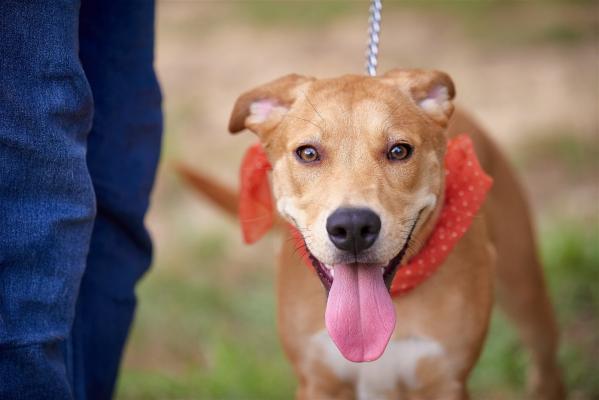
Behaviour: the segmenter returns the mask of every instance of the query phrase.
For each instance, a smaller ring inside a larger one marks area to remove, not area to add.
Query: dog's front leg
[[[296,400],[311,400],[315,399],[330,400],[354,400],[356,397],[353,384],[349,382],[344,382],[339,379],[332,373],[321,366],[316,365],[307,376],[302,377],[296,393]]]

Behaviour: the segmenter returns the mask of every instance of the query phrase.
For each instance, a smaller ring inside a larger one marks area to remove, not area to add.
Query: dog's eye
[[[408,159],[412,154],[413,150],[412,146],[406,143],[400,143],[393,145],[390,149],[387,154],[387,158],[392,161],[400,161]]]
[[[296,151],[296,153],[300,160],[307,163],[317,161],[321,158],[320,157],[318,152],[314,147],[307,145],[299,147]]]

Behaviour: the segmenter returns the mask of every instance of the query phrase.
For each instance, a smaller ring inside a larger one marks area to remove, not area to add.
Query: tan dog
[[[348,76],[321,80],[292,74],[243,94],[235,105],[228,128],[234,133],[247,128],[257,134],[273,167],[272,189],[279,214],[301,232],[308,249],[335,285],[335,269],[339,280],[352,270],[377,288],[379,278],[369,278],[373,269],[384,271],[405,247],[404,263],[419,252],[433,230],[443,203],[444,181],[443,162],[448,139],[459,133],[468,133],[475,143],[476,152],[484,170],[494,178],[494,184],[481,211],[446,260],[432,276],[408,294],[393,299],[397,323],[382,357],[354,357],[366,363],[352,362],[341,356],[373,345],[366,337],[357,344],[334,344],[324,325],[327,294],[317,275],[303,264],[291,241],[284,241],[278,272],[278,316],[281,341],[299,379],[298,399],[468,399],[467,379],[480,354],[488,329],[495,289],[503,309],[515,323],[522,339],[531,352],[531,389],[538,399],[561,399],[564,395],[556,357],[558,334],[537,254],[529,212],[521,189],[504,157],[480,128],[461,112],[453,113],[454,84],[446,74],[437,71],[395,70],[379,77]],[[202,191],[231,213],[235,213],[236,194],[202,176],[183,168],[181,172]],[[377,310],[361,307],[359,316],[334,316],[351,322],[339,322],[377,326],[382,318]],[[357,298],[379,297],[360,286]]]

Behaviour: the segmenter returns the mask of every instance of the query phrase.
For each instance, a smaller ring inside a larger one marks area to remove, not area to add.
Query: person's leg
[[[114,2],[102,0],[83,0],[80,21],[80,57],[94,95],[95,107],[93,127],[89,137],[87,160],[97,197],[98,213],[92,237],[87,268],[82,282],[72,340],[76,363],[83,366],[84,375],[75,377],[78,398],[83,398],[84,391],[88,399],[107,399],[112,395],[122,353],[134,312],[136,302],[134,290],[136,283],[149,266],[151,259],[151,243],[143,221],[147,208],[159,155],[162,126],[161,95],[153,69],[154,43],[154,4],[151,0]]]
[[[86,161],[86,139],[91,125],[93,108],[91,92],[77,55],[79,0],[59,0],[44,2],[24,0],[1,0],[0,5],[0,399],[59,399],[72,398],[62,342],[69,334],[74,316],[77,293],[81,277],[84,271],[95,210],[95,199]]]

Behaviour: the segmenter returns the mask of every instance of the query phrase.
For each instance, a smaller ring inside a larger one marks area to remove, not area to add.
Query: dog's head
[[[445,129],[453,110],[454,85],[448,75],[438,71],[394,70],[379,77],[349,76],[319,80],[298,75],[289,75],[245,93],[236,101],[228,129],[234,133],[247,128],[258,135],[273,167],[273,192],[279,212],[301,232],[309,252],[316,261],[324,287],[330,290],[327,311],[327,326],[335,341],[346,357],[360,361],[377,358],[380,346],[370,349],[368,343],[339,343],[343,338],[335,340],[335,330],[345,332],[370,328],[388,332],[396,320],[385,315],[390,309],[385,294],[404,253],[417,250],[419,238],[425,236],[442,199],[444,176],[443,162],[446,145]],[[362,313],[368,305],[379,308],[377,317],[347,317],[354,312]],[[340,323],[336,318],[348,320]]]

